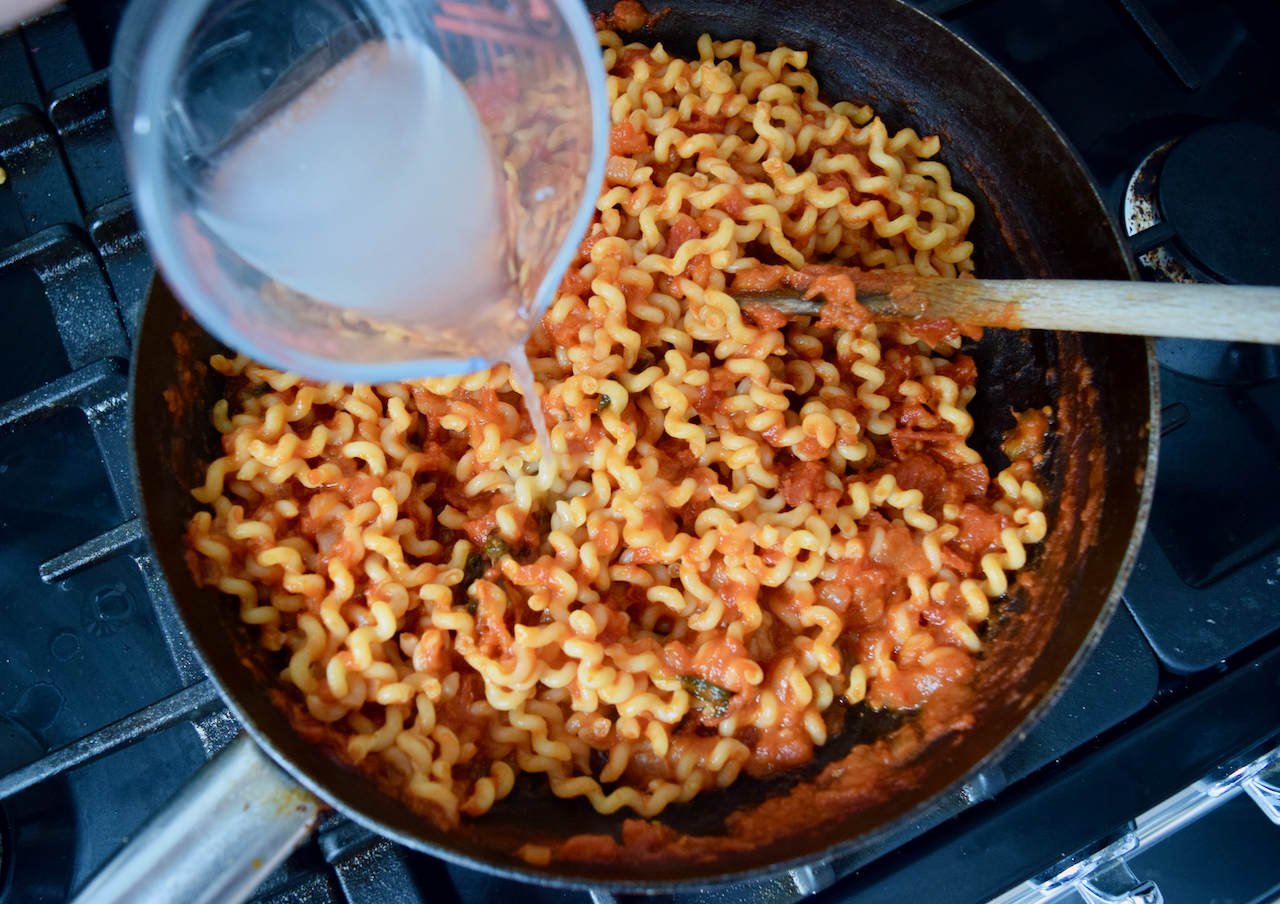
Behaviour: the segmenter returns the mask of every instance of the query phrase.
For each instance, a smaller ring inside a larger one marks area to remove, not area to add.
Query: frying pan
[[[751,879],[865,848],[924,815],[943,796],[1002,756],[1050,706],[1099,636],[1118,601],[1144,529],[1155,470],[1158,393],[1151,343],[1136,337],[990,330],[974,351],[980,367],[979,394],[970,407],[979,426],[972,443],[994,467],[1002,461],[997,443],[1013,422],[1011,411],[1052,404],[1057,418],[1042,477],[1048,484],[1050,534],[1028,564],[1032,578],[994,606],[987,634],[991,648],[978,673],[974,727],[947,735],[922,752],[887,793],[851,808],[818,802],[805,816],[781,820],[778,836],[744,852],[701,859],[531,866],[514,855],[519,845],[588,833],[618,834],[624,815],[600,816],[583,800],[558,800],[530,776],[488,814],[445,833],[299,736],[272,702],[266,665],[254,658],[231,603],[214,590],[196,588],[184,561],[183,531],[196,506],[187,489],[203,483],[203,468],[222,452],[208,412],[221,391],[218,377],[201,363],[220,348],[179,307],[158,280],[146,305],[132,372],[134,460],[147,535],[197,653],[234,712],[263,749],[297,780],[352,819],[396,841],[458,863],[528,881],[669,892],[725,881]],[[976,201],[977,213],[972,231],[978,275],[995,278],[1135,279],[1136,275],[1122,240],[1077,157],[1043,111],[991,63],[935,21],[897,0],[798,0],[778,10],[763,2],[685,0],[636,38],[690,56],[700,33],[803,49],[828,98],[868,101],[891,128],[939,134],[956,186]],[[821,749],[815,765],[766,780],[748,779],[666,810],[659,820],[693,836],[723,834],[727,815],[809,788],[821,767],[844,757],[855,743],[893,729],[893,719],[854,709],[847,729]]]

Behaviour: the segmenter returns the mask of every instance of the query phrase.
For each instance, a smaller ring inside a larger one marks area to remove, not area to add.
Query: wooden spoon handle
[[[1280,288],[1115,281],[1037,280],[992,280],[907,278],[887,286],[858,286],[857,299],[878,317],[913,319],[949,318],[958,322],[987,327],[1028,328],[1280,344]],[[735,297],[742,303],[766,303],[792,315],[816,315],[824,303],[821,296],[806,301],[798,291],[782,288],[760,292],[736,292]]]
[[[928,299],[928,316],[938,316],[979,325],[1225,340],[1280,344],[1280,288],[1117,281],[1021,280],[963,280],[937,279],[918,281],[914,288]]]

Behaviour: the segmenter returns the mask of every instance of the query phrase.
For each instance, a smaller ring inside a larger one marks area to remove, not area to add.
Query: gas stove
[[[109,108],[107,69],[121,2],[84,2],[60,7],[0,37],[0,332],[11,339],[0,375],[0,860],[0,903],[64,901],[238,729],[190,651],[141,537],[127,462],[128,357],[153,269],[136,224]],[[1280,790],[1280,470],[1280,358],[1275,347],[1187,341],[1160,341],[1164,435],[1151,526],[1121,608],[1079,676],[1047,718],[1000,764],[968,784],[919,823],[852,858],[828,861],[749,886],[719,886],[680,896],[685,901],[943,901],[961,904],[1060,900],[1265,902],[1280,896],[1280,828],[1273,824]],[[919,0],[918,4],[1001,64],[1039,100],[1081,153],[1110,208],[1128,232],[1146,279],[1280,284],[1280,242],[1273,238],[1280,137],[1280,58],[1270,51],[1280,34],[1275,16],[1250,0]],[[612,901],[614,896],[515,883],[411,852],[334,815],[265,882],[254,900],[263,904],[396,904],[434,900]]]

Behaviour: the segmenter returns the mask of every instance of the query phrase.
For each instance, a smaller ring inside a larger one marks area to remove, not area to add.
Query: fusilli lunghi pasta
[[[972,203],[953,189],[935,137],[889,131],[867,106],[822,103],[802,52],[702,39],[691,62],[601,32],[613,123],[607,178],[589,236],[527,348],[552,444],[542,451],[506,364],[467,377],[373,386],[320,385],[237,358],[213,358],[230,389],[212,412],[226,454],[211,465],[186,537],[193,574],[233,598],[264,649],[283,657],[279,680],[298,725],[443,826],[485,813],[511,791],[519,773],[541,773],[556,796],[585,798],[600,813],[627,810],[646,818],[746,774],[760,777],[809,762],[853,706],[910,711],[967,684],[974,671],[990,606],[1047,530],[1033,464],[1047,420],[1031,412],[1012,465],[993,480],[968,441],[976,370],[954,335],[926,344],[901,324],[826,325],[738,305],[726,290],[734,280],[822,263],[947,277],[970,273]],[[536,863],[550,855],[535,845],[525,855]]]

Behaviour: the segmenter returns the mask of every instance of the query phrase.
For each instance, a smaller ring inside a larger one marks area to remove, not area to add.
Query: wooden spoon
[[[1117,281],[1036,280],[992,280],[906,277],[888,284],[857,286],[857,302],[869,309],[875,319],[930,320],[943,318],[984,327],[1029,328],[1280,344],[1280,288]],[[825,302],[821,294],[806,300],[803,291],[784,287],[765,291],[731,291],[740,304],[763,303],[795,316],[817,315]]]

